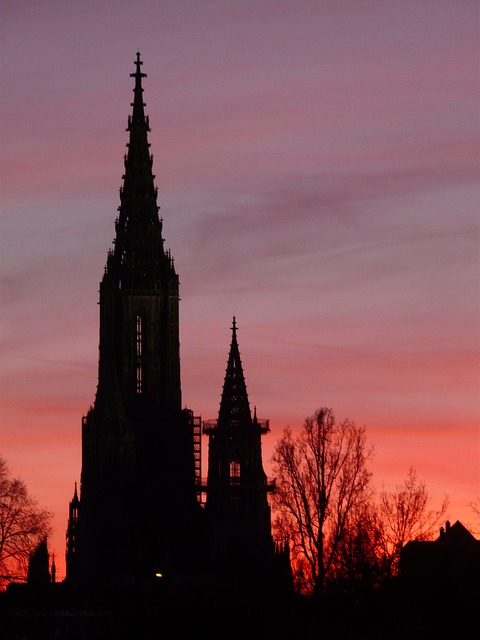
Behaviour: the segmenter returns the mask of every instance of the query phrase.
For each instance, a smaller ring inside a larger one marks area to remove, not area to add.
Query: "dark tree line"
[[[374,452],[372,447],[367,447],[365,427],[357,427],[352,421],[337,422],[331,409],[322,407],[306,419],[300,431],[296,436],[288,426],[278,442],[272,457],[273,471],[276,478],[276,489],[272,497],[275,534],[289,542],[295,586],[298,592],[316,597],[326,593],[348,593],[354,596],[381,585],[387,580],[397,575],[401,548],[410,540],[430,540],[444,518],[448,505],[446,496],[438,511],[429,507],[430,499],[425,486],[418,478],[414,469],[410,468],[402,485],[389,492],[384,489],[377,493],[372,485],[372,475],[368,468]]]
[[[409,469],[403,482],[392,491],[375,491],[368,466],[373,456],[373,447],[367,447],[366,427],[359,427],[349,420],[338,422],[330,408],[322,407],[306,419],[297,436],[287,427],[278,442],[272,458],[276,489],[272,496],[275,535],[289,542],[295,586],[298,593],[319,597],[323,594],[345,592],[354,595],[378,586],[397,575],[401,549],[408,541],[432,539],[445,515],[449,503],[446,497],[438,510],[429,508],[430,499],[424,483],[420,482],[413,467]],[[26,580],[29,556],[50,532],[51,514],[38,506],[22,480],[11,476],[5,460],[0,457],[0,590],[10,583]]]

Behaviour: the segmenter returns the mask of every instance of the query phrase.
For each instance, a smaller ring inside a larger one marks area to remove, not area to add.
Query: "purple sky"
[[[179,277],[183,403],[204,419],[217,417],[231,334],[232,315],[237,317],[239,343],[251,405],[261,418],[270,418],[272,432],[263,441],[264,465],[268,474],[271,452],[285,424],[296,430],[320,406],[332,407],[339,421],[347,418],[367,428],[368,443],[374,446],[373,481],[378,489],[400,485],[412,465],[438,507],[445,493],[450,497],[449,515],[478,532],[480,525],[467,505],[480,497],[480,3],[472,1],[412,0],[399,1],[205,0],[88,2],[3,0],[0,7],[1,87],[1,268],[0,453],[43,505],[55,512],[55,535],[51,542],[62,575],[68,502],[80,477],[81,419],[95,399],[98,355],[98,290],[108,249],[112,246],[132,98],[135,53],[140,50],[147,76],[143,84],[166,247],[171,250]]]

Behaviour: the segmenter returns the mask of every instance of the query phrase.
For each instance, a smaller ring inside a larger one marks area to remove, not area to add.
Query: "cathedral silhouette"
[[[184,581],[202,576],[207,580],[278,584],[280,575],[287,583],[290,569],[287,546],[274,543],[268,494],[275,486],[267,478],[262,465],[261,436],[269,432],[269,423],[251,412],[237,338],[237,322],[233,317],[231,340],[218,418],[203,422],[192,410],[182,408],[179,325],[179,280],[171,254],[165,249],[148,140],[149,119],[144,110],[141,55],[136,53],[132,113],[128,118],[128,139],[113,247],[108,254],[99,294],[99,347],[98,382],[94,403],[82,420],[82,463],[79,493],[76,486],[70,505],[66,539],[66,582],[74,587],[154,589],[159,581]],[[206,483],[201,478],[201,433],[208,435],[208,471]]]

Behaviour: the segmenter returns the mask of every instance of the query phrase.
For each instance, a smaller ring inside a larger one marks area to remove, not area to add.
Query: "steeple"
[[[236,319],[234,315],[232,326],[232,336],[220,406],[219,415],[219,423],[226,424],[233,428],[251,425],[251,415],[246,385],[243,370],[237,338],[237,330]]]
[[[129,136],[124,162],[123,184],[120,190],[119,216],[115,223],[116,234],[114,250],[107,264],[107,270],[109,274],[114,270],[122,288],[155,288],[167,264],[173,271],[173,262],[169,255],[165,254],[162,233],[162,222],[159,218],[159,208],[157,204],[158,191],[154,184],[153,161],[147,136],[150,131],[149,120],[144,111],[142,79],[147,75],[141,72],[142,62],[138,51],[135,64],[137,70],[130,76],[135,78],[133,109],[132,115],[128,117],[127,131]]]
[[[149,121],[144,112],[142,59],[138,51],[135,64],[132,111],[128,119],[128,139],[113,250],[109,251],[100,287],[99,306],[100,316],[98,380],[95,402],[82,421],[82,467],[78,527],[70,529],[70,548],[74,541],[76,553],[69,564],[73,580],[82,585],[108,585],[151,588],[157,573],[170,574],[189,561],[187,550],[193,535],[192,521],[197,511],[192,423],[181,407],[179,323],[179,280],[169,253],[165,251],[148,137]],[[77,504],[75,492],[72,508]]]
[[[124,162],[123,184],[120,190],[119,216],[115,221],[114,249],[109,251],[104,275],[100,287],[100,354],[97,402],[105,392],[109,395],[107,410],[115,403],[119,417],[122,405],[128,414],[128,399],[138,404],[139,396],[146,398],[147,386],[156,397],[161,387],[165,404],[170,404],[175,412],[181,409],[178,318],[179,280],[170,253],[165,251],[157,199],[158,191],[154,184],[153,161],[148,140],[149,120],[144,111],[142,79],[148,77],[141,70],[143,62],[137,51],[134,73],[129,75],[135,80],[132,113],[128,118],[127,130],[129,137]],[[120,309],[112,306],[114,296],[129,306],[120,315]],[[115,326],[113,316],[113,312],[116,316]]]
[[[255,409],[253,420],[251,415],[246,385],[237,338],[237,324],[234,316],[232,327],[232,336],[218,418],[204,423],[204,432],[209,435],[208,470],[206,509],[210,531],[210,550],[212,562],[222,571],[233,571],[236,576],[247,575],[250,570],[255,571],[273,562],[274,546],[271,531],[270,509],[266,495],[273,487],[268,483],[262,464],[261,435],[269,431],[268,420],[258,420]]]

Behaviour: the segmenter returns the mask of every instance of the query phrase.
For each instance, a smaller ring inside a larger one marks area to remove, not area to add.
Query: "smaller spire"
[[[233,425],[251,425],[251,418],[247,390],[243,370],[237,338],[237,325],[235,316],[233,316],[232,328],[232,339],[227,364],[223,390],[220,405],[218,424],[228,426],[229,428]]]
[[[75,484],[74,493],[71,501],[70,502],[70,518],[76,520],[77,516],[77,514],[80,503],[77,490],[77,482],[75,482]]]

